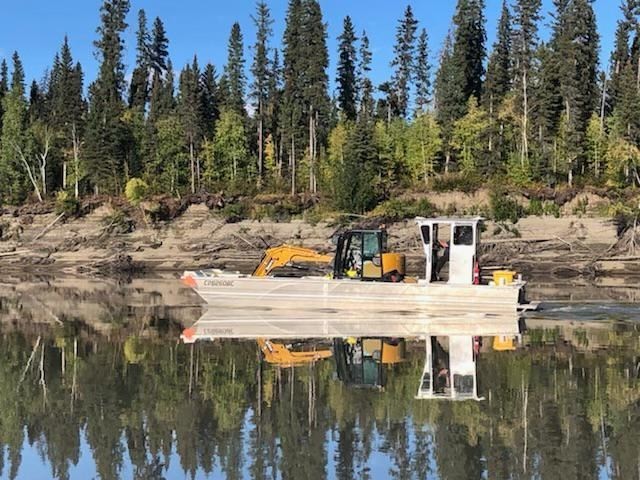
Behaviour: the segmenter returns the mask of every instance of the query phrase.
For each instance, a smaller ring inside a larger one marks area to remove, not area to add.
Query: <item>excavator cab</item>
[[[387,233],[383,228],[376,230],[350,230],[338,236],[334,261],[333,277],[337,279],[347,278],[365,281],[402,281],[405,274],[405,259],[404,255],[387,252]]]

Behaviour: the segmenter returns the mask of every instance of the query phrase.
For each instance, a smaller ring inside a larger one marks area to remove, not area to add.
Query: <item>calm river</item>
[[[409,338],[345,335],[339,338],[223,339],[185,344],[180,334],[203,314],[199,299],[174,278],[143,279],[5,278],[0,285],[0,478],[17,479],[185,479],[308,479],[408,479],[639,478],[640,466],[640,315],[636,287],[611,281],[595,285],[561,285],[536,282],[529,296],[546,301],[545,309],[505,327],[505,335],[489,336],[442,332],[434,337]]]

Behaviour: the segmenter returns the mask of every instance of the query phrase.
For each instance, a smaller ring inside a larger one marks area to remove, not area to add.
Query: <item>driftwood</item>
[[[63,212],[54,220],[46,226],[45,226],[43,230],[31,240],[31,242],[35,242],[36,241],[46,234],[53,226],[65,216],[65,213]]]
[[[629,261],[640,261],[640,256],[617,256],[619,257],[614,257],[598,258],[597,261],[602,262],[613,262],[620,261],[624,262]]]
[[[7,257],[12,256],[26,254],[31,252],[28,250],[16,250],[18,251],[8,252],[4,252],[0,253],[0,257]]]

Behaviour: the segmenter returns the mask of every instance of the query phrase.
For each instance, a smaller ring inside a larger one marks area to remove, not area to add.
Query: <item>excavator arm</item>
[[[312,263],[329,264],[333,257],[329,255],[321,254],[313,250],[301,247],[291,246],[287,244],[267,249],[259,265],[257,266],[252,275],[258,277],[262,277],[269,276],[273,270],[284,267],[297,264]]]

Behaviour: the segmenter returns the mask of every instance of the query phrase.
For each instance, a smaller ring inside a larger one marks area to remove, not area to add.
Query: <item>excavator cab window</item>
[[[386,246],[385,237],[382,231],[350,231],[340,236],[337,242],[336,256],[334,262],[334,278],[349,278],[367,280],[379,280],[382,276],[382,265],[381,256],[385,251]]]
[[[363,256],[363,243],[361,234],[352,234],[348,240],[347,244],[345,260],[345,275],[350,278],[360,278],[362,274]]]

